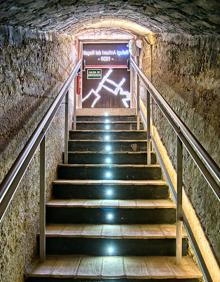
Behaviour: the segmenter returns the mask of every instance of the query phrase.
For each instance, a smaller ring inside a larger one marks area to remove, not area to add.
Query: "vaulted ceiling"
[[[129,0],[118,0],[114,1],[104,0],[100,1],[94,0],[15,0],[0,0],[0,24],[5,24],[35,28],[45,30],[50,30],[62,32],[71,32],[78,28],[84,23],[88,24],[95,19],[100,20],[106,18],[128,20],[147,28],[153,32],[169,32],[178,33],[201,34],[220,33],[220,1],[212,0]]]

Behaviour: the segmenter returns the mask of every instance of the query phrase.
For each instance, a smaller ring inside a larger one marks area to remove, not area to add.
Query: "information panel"
[[[125,67],[127,66],[127,62],[129,58],[129,51],[128,44],[124,43],[117,43],[111,44],[107,43],[103,44],[86,44],[83,49],[83,54],[84,66],[87,67],[96,65],[107,66],[118,67],[120,66]]]
[[[129,54],[128,44],[124,43],[101,43],[97,44],[83,44],[83,60],[84,64],[82,86],[83,84],[82,93],[82,108],[130,108],[130,72],[127,67],[130,55]]]

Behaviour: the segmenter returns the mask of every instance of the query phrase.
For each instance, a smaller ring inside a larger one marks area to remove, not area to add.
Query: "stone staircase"
[[[181,266],[175,264],[175,205],[169,197],[168,185],[163,180],[160,166],[156,162],[156,155],[152,152],[152,164],[147,166],[146,141],[146,132],[142,130],[136,131],[136,116],[84,117],[77,118],[77,131],[70,131],[69,152],[69,163],[58,165],[58,178],[53,184],[53,197],[47,204],[47,222],[46,235],[47,257],[45,262],[36,262],[28,275],[27,282],[54,281],[133,281],[199,281],[201,274],[191,257],[187,256],[188,248],[188,240],[185,233],[183,240],[183,258]]]

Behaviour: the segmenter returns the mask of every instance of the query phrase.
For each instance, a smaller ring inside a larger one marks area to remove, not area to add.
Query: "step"
[[[137,119],[138,118],[134,115],[123,115],[119,116],[115,115],[117,116],[110,115],[106,116],[102,115],[103,116],[78,116],[76,117],[77,121],[101,121],[101,122],[106,120],[106,119],[110,121],[136,121]]]
[[[75,198],[88,199],[152,199],[164,199],[168,198],[169,194],[169,189],[166,182],[160,180],[136,181],[129,181],[125,180],[121,181],[115,180],[79,180],[57,180],[53,182],[53,188],[52,190],[54,198],[67,199]]]
[[[106,152],[84,151],[69,151],[68,154],[68,163],[71,164],[124,164],[147,164],[147,154],[145,151],[135,152],[127,152],[123,151],[106,153]],[[152,151],[151,156],[151,163],[154,164],[156,163],[156,155]]]
[[[77,199],[52,199],[47,204],[47,223],[68,223],[103,224],[171,224],[175,223],[175,218],[176,214],[175,209],[175,204],[170,199],[162,200],[99,200]]]
[[[121,255],[149,255],[156,256],[160,255],[173,256],[175,255],[176,241],[175,237],[176,233],[176,229],[175,225],[112,225],[108,224],[102,225],[89,225],[83,224],[67,225],[59,224],[61,225],[51,224],[46,228],[46,238],[47,254],[73,254],[96,255]],[[186,236],[184,236],[183,243],[183,255],[186,255],[188,246]]]
[[[57,281],[103,281],[101,282],[110,281],[124,281],[128,282],[155,281],[153,282],[161,281],[198,282],[202,275],[198,268],[190,256],[183,257],[181,265],[176,265],[175,257],[161,256],[154,257],[148,256],[82,256],[78,256],[48,256],[44,262],[36,262],[28,276],[28,282]],[[113,276],[114,280],[111,280]]]
[[[84,130],[88,129],[95,130],[132,130],[137,129],[137,122],[135,121],[112,121],[108,122],[102,121],[77,121],[76,128],[78,130]],[[140,129],[143,129],[143,125],[140,125]]]
[[[59,164],[58,167],[58,178],[61,179],[89,179],[87,180],[93,179],[102,180],[106,179],[121,180],[159,180],[162,178],[162,174],[160,166],[155,164],[153,165],[126,165],[128,164],[121,165],[111,164],[113,165],[101,164]]]
[[[70,151],[90,151],[103,152],[124,151],[129,151],[133,152],[142,151],[146,151],[147,149],[147,140],[113,140],[109,141],[97,140],[90,139],[92,140],[86,140],[80,139],[82,140],[70,140],[68,144],[68,147]]]
[[[147,134],[145,130],[95,130],[74,130],[76,131],[70,130],[69,135],[70,140],[74,140],[78,139],[83,140],[93,140],[91,139],[98,140],[106,141],[115,140],[133,140],[131,139],[138,140],[146,140],[147,136]]]

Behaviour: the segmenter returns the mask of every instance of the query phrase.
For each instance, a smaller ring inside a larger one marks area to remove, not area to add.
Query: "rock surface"
[[[74,41],[70,36],[60,36],[58,37],[54,34],[50,34],[6,27],[1,27],[0,74],[0,183],[4,177],[48,108],[62,83],[67,77],[71,68],[75,62]],[[39,229],[39,151],[38,149],[18,188],[14,198],[0,226],[0,281],[9,282],[15,281],[18,282],[23,281],[26,268],[36,253],[36,236]],[[62,105],[57,114],[46,137],[47,181],[47,194],[49,197],[51,181],[56,177],[56,169],[57,163],[61,161],[63,148],[64,124],[64,105]]]
[[[156,43],[152,46],[152,71],[150,68],[151,53],[149,45],[145,44],[142,64],[146,75],[150,78],[152,72],[152,79],[153,83],[171,106],[193,133],[219,166],[220,166],[220,113],[219,109],[220,103],[220,52],[219,37],[214,37],[210,36],[204,37],[199,36],[195,37],[164,34],[157,38]],[[194,163],[188,153],[184,149],[184,183],[186,191],[204,229],[206,235],[212,246],[217,258],[220,260],[220,223],[219,219],[220,209],[219,203],[216,199],[213,193]],[[176,138],[171,127],[159,111],[155,106],[154,120],[174,166],[176,166]]]
[[[25,0],[15,1],[11,0],[5,1],[0,1],[0,23],[14,25],[19,25],[27,27],[35,27],[39,29],[61,31],[74,29],[74,25],[79,24],[81,25],[81,21],[86,21],[94,19],[101,19],[106,17],[126,19],[131,20],[139,24],[148,28],[154,32],[185,32],[195,34],[199,34],[220,33],[220,19],[219,15],[220,7],[220,2],[216,0],[200,0],[196,1],[182,0],[169,0],[164,1],[156,0],[123,0],[110,1],[104,0],[100,1],[90,0],[77,0],[73,1],[69,0],[62,1],[58,0],[40,0],[36,1],[32,0],[27,1]]]

